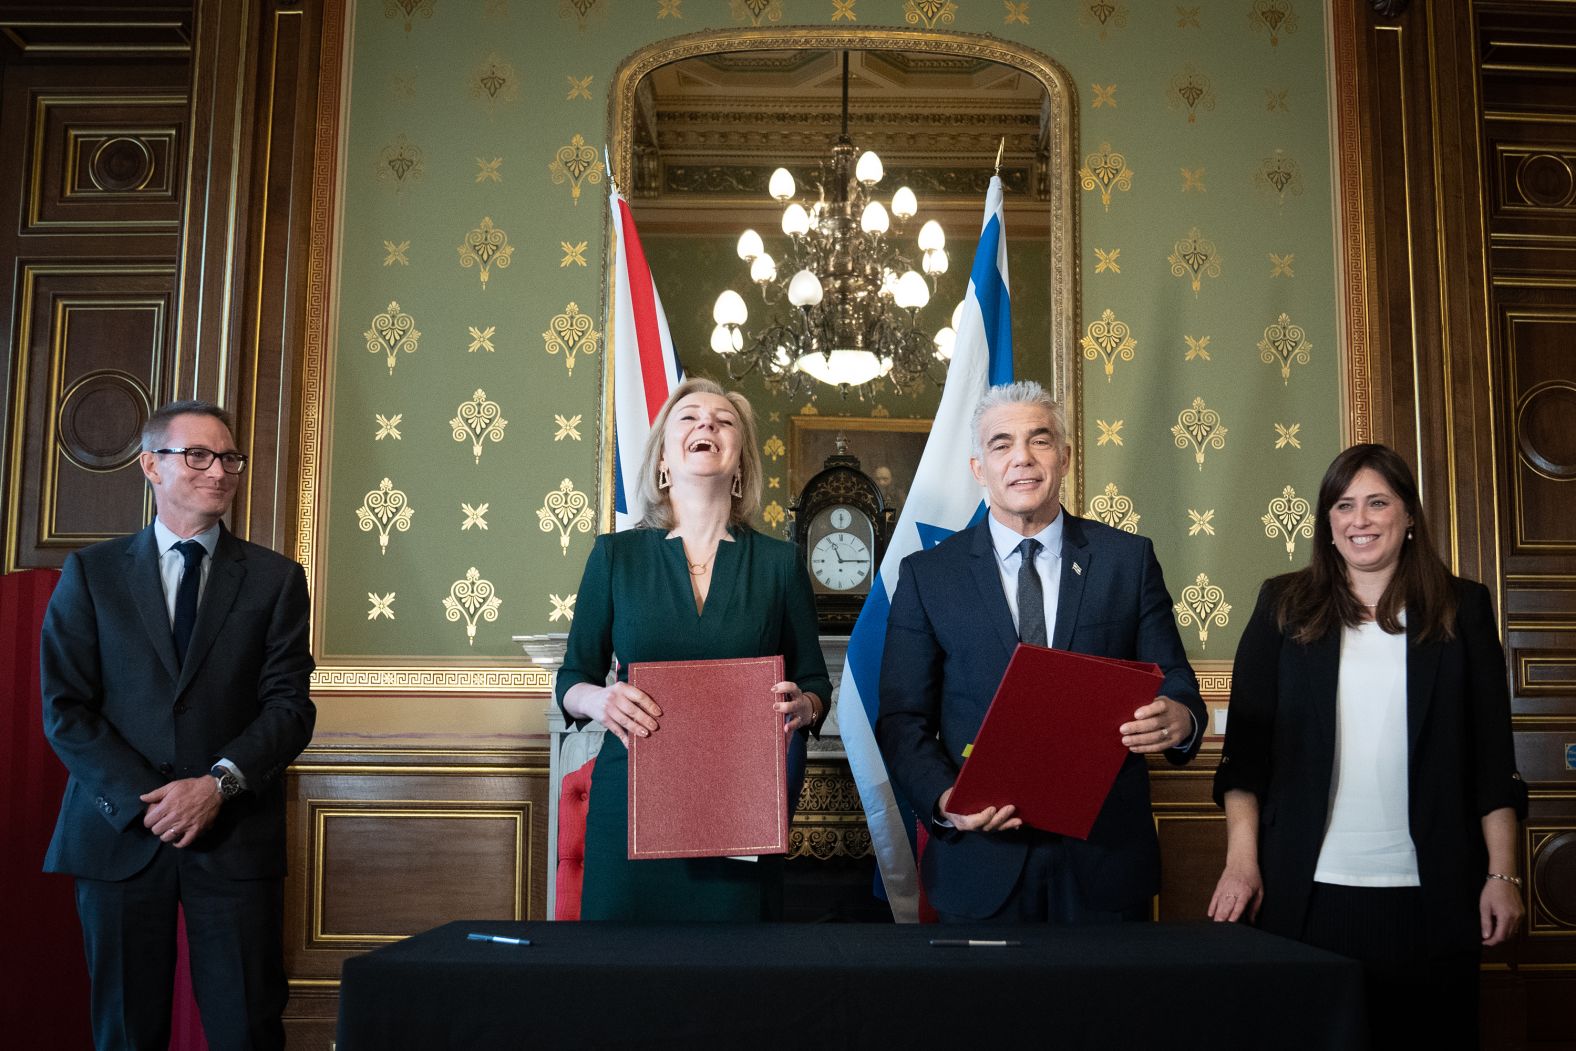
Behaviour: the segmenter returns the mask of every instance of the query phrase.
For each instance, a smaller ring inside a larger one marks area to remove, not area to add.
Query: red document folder
[[[780,854],[788,850],[786,747],[783,715],[772,708],[771,687],[784,679],[781,656],[746,659],[631,663],[629,682],[651,696],[660,708],[659,729],[649,737],[633,737],[628,751],[628,858],[634,859]]]
[[[1128,753],[1117,728],[1154,697],[1164,678],[1157,666],[1018,644],[948,800],[949,812],[969,815],[993,806],[1012,804],[1026,825],[1085,840]]]

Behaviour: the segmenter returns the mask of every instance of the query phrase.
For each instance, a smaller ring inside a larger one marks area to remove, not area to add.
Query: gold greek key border
[[[311,690],[315,694],[383,692],[468,693],[544,695],[552,690],[552,677],[547,670],[535,667],[517,668],[476,668],[419,666],[399,667],[360,665],[335,665],[318,668],[312,675]]]

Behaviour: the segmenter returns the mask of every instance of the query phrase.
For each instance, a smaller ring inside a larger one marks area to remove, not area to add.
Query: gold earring
[[[664,490],[669,488],[671,483],[668,471],[664,463],[659,466],[657,484],[658,490]]]
[[[735,498],[741,498],[743,494],[742,485],[742,475],[740,471],[736,471],[733,481],[731,491],[731,495]]]

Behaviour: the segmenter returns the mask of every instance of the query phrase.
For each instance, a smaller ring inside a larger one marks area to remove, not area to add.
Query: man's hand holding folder
[[[1156,665],[1021,645],[1016,650],[954,786],[942,794],[937,804],[942,818],[961,831],[1005,831],[1027,825],[1085,839],[1127,754],[1159,752],[1186,742],[1192,733],[1192,715],[1178,702],[1153,693],[1164,679]]]

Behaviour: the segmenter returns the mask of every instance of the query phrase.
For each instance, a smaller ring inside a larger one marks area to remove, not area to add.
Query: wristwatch
[[[240,780],[233,771],[221,764],[215,764],[210,770],[210,774],[216,779],[222,799],[227,801],[233,798],[242,791],[242,785]]]

